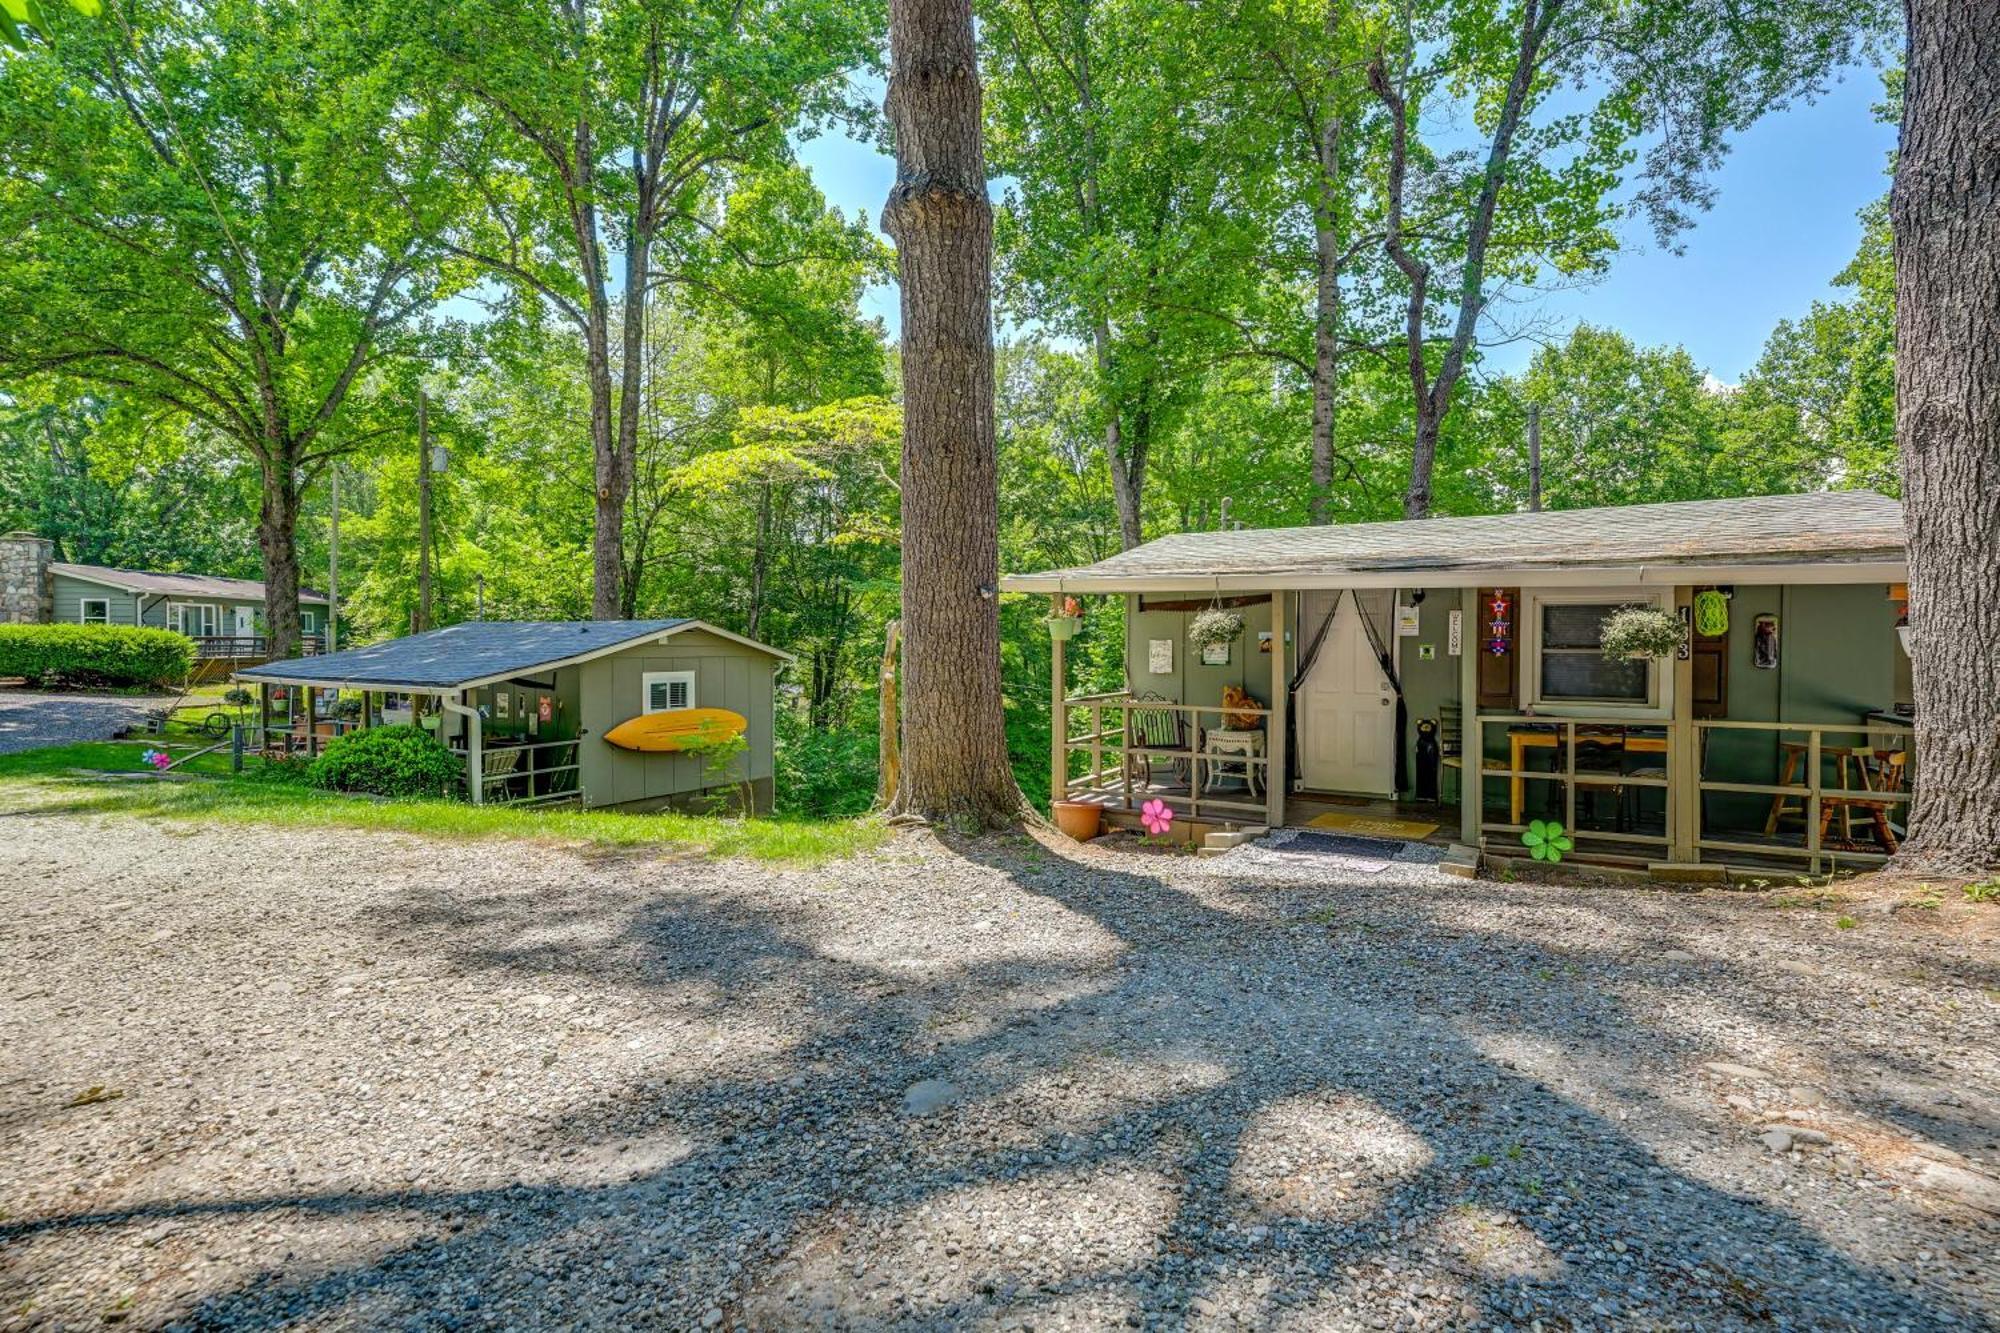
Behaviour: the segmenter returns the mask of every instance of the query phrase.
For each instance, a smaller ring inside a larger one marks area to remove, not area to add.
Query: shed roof
[[[190,597],[262,602],[265,598],[265,585],[258,580],[185,573],[160,573],[63,562],[51,562],[49,568],[54,573],[139,594],[175,597]],[[302,587],[299,594],[301,602],[325,603],[324,593]]]
[[[697,620],[679,618],[629,621],[469,622],[358,648],[267,663],[237,671],[239,679],[277,683],[431,691],[458,689],[509,679],[528,672],[582,661],[650,640],[659,641],[690,629],[701,629],[786,661],[789,654]]]
[[[1174,584],[1194,588],[1336,586],[1343,580],[1393,582],[1396,575],[1431,575],[1443,584],[1574,571],[1685,573],[1715,567],[1900,564],[1906,556],[1901,503],[1871,491],[1840,491],[1598,508],[1274,529],[1195,532],[1162,537],[1088,566],[1013,575],[1002,581],[1007,590],[1028,592],[1155,591]]]

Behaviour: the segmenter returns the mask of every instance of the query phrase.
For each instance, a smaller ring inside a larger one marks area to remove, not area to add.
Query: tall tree
[[[890,0],[891,65],[887,101],[898,172],[883,212],[883,229],[897,242],[901,295],[904,403],[902,442],[903,610],[905,672],[903,770],[891,812],[993,828],[1018,820],[1024,805],[1007,757],[1001,684],[998,584],[998,491],[995,428],[995,377],[990,284],[993,226],[984,159],[980,80],[970,0]]]
[[[1712,193],[1703,180],[1725,152],[1727,136],[1791,97],[1818,88],[1867,31],[1873,5],[1720,0],[1442,0],[1407,7],[1396,29],[1382,33],[1367,79],[1388,123],[1388,148],[1380,166],[1386,252],[1404,278],[1402,349],[1414,406],[1406,517],[1430,513],[1439,431],[1500,285],[1533,282],[1549,273],[1572,278],[1600,273],[1617,247],[1617,226],[1627,216],[1645,215],[1666,243]],[[1477,147],[1441,150],[1423,140],[1424,112],[1455,107],[1467,113],[1477,133]]]
[[[303,494],[333,458],[387,432],[386,422],[358,420],[353,399],[413,316],[441,295],[428,237],[440,197],[434,120],[411,114],[384,70],[383,40],[366,6],[325,7],[302,0],[218,0],[201,6],[125,0],[107,21],[85,22],[44,8],[60,39],[0,62],[0,225],[12,239],[0,257],[0,375],[55,374],[166,407],[240,449],[259,473],[259,528],[271,650],[282,657],[297,648],[299,568],[296,535]]]
[[[2000,22],[1990,7],[1947,0],[1909,0],[1905,96],[1900,148],[1890,197],[1896,278],[1896,434],[1901,453],[1908,544],[1916,717],[1914,810],[1896,865],[1926,872],[1978,872],[2000,865],[2000,578],[2000,315],[2000,78]]]
[[[867,59],[874,35],[872,8],[859,0],[702,0],[692,4],[623,0],[597,6],[581,0],[457,0],[452,5],[413,5],[410,22],[432,56],[432,87],[443,103],[461,97],[470,111],[457,162],[481,203],[451,248],[507,284],[524,305],[564,321],[579,332],[584,348],[595,486],[593,614],[609,620],[628,613],[634,596],[624,551],[626,507],[636,471],[650,291],[674,276],[714,232],[716,194],[736,172],[781,161],[789,154],[787,132],[802,119],[843,112],[847,72]]]

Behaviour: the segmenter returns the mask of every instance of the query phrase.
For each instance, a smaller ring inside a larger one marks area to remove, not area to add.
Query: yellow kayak
[[[675,752],[694,746],[710,745],[741,734],[747,729],[747,720],[740,714],[720,708],[697,708],[652,712],[632,718],[607,731],[602,739],[613,746],[640,752]]]

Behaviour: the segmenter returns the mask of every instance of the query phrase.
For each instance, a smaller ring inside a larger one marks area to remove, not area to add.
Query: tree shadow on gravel
[[[671,1051],[620,1087],[598,1088],[552,1131],[580,1152],[653,1134],[685,1143],[670,1159],[585,1183],[276,1196],[5,1222],[0,1237],[12,1249],[54,1230],[125,1227],[160,1217],[396,1214],[417,1219],[369,1260],[311,1272],[277,1263],[235,1289],[207,1297],[176,1321],[197,1327],[329,1319],[432,1327],[690,1324],[712,1305],[741,1326],[979,1326],[999,1318],[1195,1327],[1236,1310],[1257,1328],[1351,1322],[1357,1305],[1431,1326],[1566,1317],[1582,1324],[1671,1318],[1698,1324],[1904,1322],[1920,1327],[1993,1318],[1995,1311],[1954,1310],[1845,1255],[1793,1215],[1696,1177],[1620,1124],[1495,1056],[1493,1038],[1553,1043],[1619,1081],[1629,1060],[1596,1042],[1690,1051],[1696,1046],[1593,982],[1593,951],[1442,925],[1414,889],[1342,889],[1334,920],[1299,928],[1328,888],[1240,889],[1227,906],[1089,851],[1062,856],[1023,839],[947,840],[1001,890],[1087,918],[1116,941],[1095,955],[1047,961],[999,950],[915,969],[836,955],[829,941],[718,890],[628,904],[460,903],[428,895],[382,929],[438,935],[450,965],[654,992],[707,1019],[785,1024],[782,1043],[727,1070],[678,1067]],[[926,1118],[903,1114],[903,1090],[925,1078],[950,1079],[964,1100]],[[1575,985],[1510,988],[1510,980],[1576,966]],[[1074,1224],[1085,1198],[1104,1211]]]

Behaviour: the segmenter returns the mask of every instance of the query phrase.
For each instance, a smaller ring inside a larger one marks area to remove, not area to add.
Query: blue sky
[[[1768,117],[1736,140],[1728,160],[1713,180],[1719,191],[1714,207],[1681,236],[1681,255],[1660,250],[1643,222],[1633,223],[1607,277],[1589,287],[1547,294],[1535,304],[1536,323],[1561,335],[1580,321],[1616,328],[1643,344],[1681,344],[1720,380],[1735,383],[1752,364],[1776,321],[1803,313],[1813,300],[1836,295],[1831,280],[1853,255],[1861,234],[1856,212],[1886,189],[1885,162],[1895,138],[1894,127],[1876,122],[1872,108],[1883,94],[1873,70],[1855,70],[1817,101]],[[828,135],[801,146],[801,156],[830,202],[849,214],[859,208],[876,221],[893,176],[893,163],[868,143]],[[1489,349],[1485,366],[1510,371],[1524,365],[1535,349],[1529,342]],[[864,309],[898,327],[896,293],[888,286],[869,293]]]

